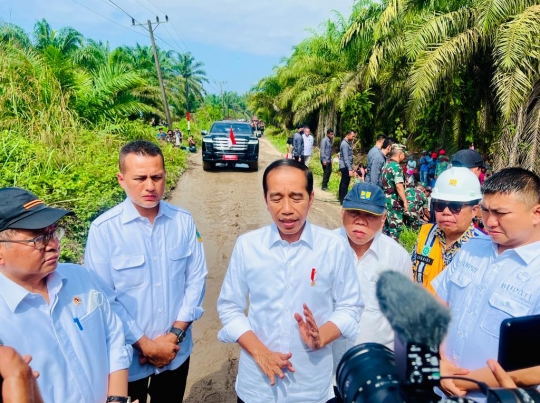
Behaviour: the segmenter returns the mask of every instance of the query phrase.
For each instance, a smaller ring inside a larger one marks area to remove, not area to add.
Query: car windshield
[[[219,122],[221,123],[216,123],[212,126],[211,133],[214,134],[218,133],[229,134],[231,126],[232,127],[234,134],[247,134],[251,135],[252,131],[250,125],[246,123],[225,123]]]

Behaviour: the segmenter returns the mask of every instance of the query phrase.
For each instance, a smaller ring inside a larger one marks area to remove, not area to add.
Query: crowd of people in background
[[[166,134],[163,128],[159,128],[158,132],[156,135],[156,139],[160,141],[167,142],[171,144],[175,147],[188,151],[191,153],[196,153],[197,151],[196,143],[194,139],[193,135],[188,136],[187,141],[187,146],[183,146],[184,135],[177,126],[174,130],[168,130]]]

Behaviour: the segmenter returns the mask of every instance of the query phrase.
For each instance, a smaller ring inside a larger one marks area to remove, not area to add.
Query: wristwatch
[[[174,334],[176,336],[176,340],[177,344],[179,344],[184,340],[186,336],[186,332],[180,328],[172,327],[170,330],[170,332]]]
[[[107,403],[113,402],[118,403],[131,403],[131,400],[129,396],[128,397],[124,396],[108,396],[106,400]]]

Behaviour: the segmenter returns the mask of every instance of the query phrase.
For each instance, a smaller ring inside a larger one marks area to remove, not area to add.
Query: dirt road
[[[236,239],[241,234],[269,224],[271,220],[264,203],[262,191],[262,175],[267,165],[273,161],[284,157],[263,137],[261,141],[259,172],[249,172],[245,169],[238,168],[234,170],[223,168],[210,172],[203,172],[200,153],[189,156],[189,169],[183,174],[168,201],[189,210],[192,214],[203,239],[209,273],[204,307],[205,313],[202,318],[195,323],[193,328],[195,344],[192,356],[185,401],[189,403],[236,403],[234,385],[237,369],[238,346],[220,343],[217,339],[217,333],[221,326],[216,309],[216,302]],[[337,228],[340,224],[340,209],[333,196],[320,190],[320,186],[316,186],[316,200],[308,217],[312,223],[331,229]]]

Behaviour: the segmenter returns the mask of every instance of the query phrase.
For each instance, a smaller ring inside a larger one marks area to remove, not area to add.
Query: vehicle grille
[[[233,152],[240,151],[246,151],[248,148],[248,140],[244,139],[236,138],[236,145],[229,146],[228,138],[213,138],[213,150],[218,151],[229,151]]]

